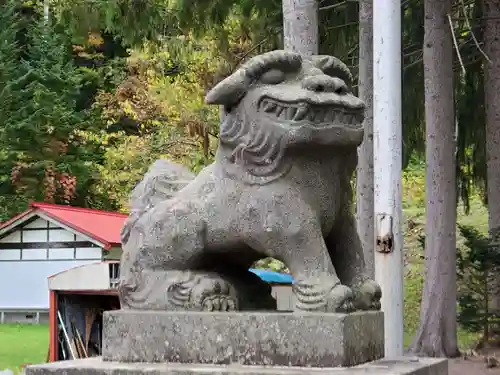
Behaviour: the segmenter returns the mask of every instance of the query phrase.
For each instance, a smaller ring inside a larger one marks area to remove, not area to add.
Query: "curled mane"
[[[162,201],[173,197],[176,193],[196,177],[186,168],[178,164],[169,161],[165,159],[159,159],[151,165],[144,177],[135,187],[131,194],[129,205],[130,213],[125,222],[120,235],[122,244],[127,243],[131,228],[144,212],[153,207]]]
[[[218,152],[219,158],[223,153],[223,165],[228,174],[251,184],[264,184],[281,177],[289,171],[291,164],[286,162],[284,155],[286,150],[287,140],[286,134],[281,128],[268,124],[264,120],[249,116],[243,109],[225,116],[221,124],[219,140],[221,145]]]
[[[297,71],[302,66],[302,57],[297,53],[290,51],[276,50],[254,57],[245,63],[234,73],[219,83],[207,93],[205,100],[207,104],[215,104],[222,105],[225,109],[234,108],[230,113],[226,113],[221,122],[218,157],[227,173],[231,176],[250,184],[265,184],[282,176],[292,167],[285,160],[284,155],[287,144],[287,136],[281,128],[265,122],[266,120],[260,119],[245,110],[245,97],[254,82],[267,70],[277,68],[283,71]]]

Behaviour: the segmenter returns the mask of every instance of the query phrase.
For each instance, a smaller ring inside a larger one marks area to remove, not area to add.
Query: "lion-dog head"
[[[255,183],[265,183],[282,175],[287,168],[283,159],[288,150],[309,147],[313,150],[319,148],[345,146],[357,147],[363,140],[364,102],[351,93],[352,76],[347,66],[336,57],[319,55],[306,58],[294,52],[276,50],[252,58],[231,75],[216,85],[205,97],[206,104],[216,104],[224,107],[224,115],[220,131],[220,146],[225,154],[228,172]],[[241,174],[242,169],[247,178]]]

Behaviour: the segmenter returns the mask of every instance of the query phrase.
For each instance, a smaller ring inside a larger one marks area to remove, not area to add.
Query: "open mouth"
[[[364,119],[364,114],[362,110],[356,109],[351,109],[344,107],[337,107],[326,105],[313,105],[305,102],[297,103],[286,103],[268,98],[263,98],[258,105],[259,110],[269,117],[282,121],[305,122],[318,125],[323,124],[342,124],[353,127],[360,126]]]

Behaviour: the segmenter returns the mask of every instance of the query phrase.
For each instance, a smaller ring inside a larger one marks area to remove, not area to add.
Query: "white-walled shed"
[[[0,322],[15,322],[44,321],[48,320],[49,298],[48,277],[66,270],[77,267],[119,257],[120,253],[119,233],[126,215],[110,212],[49,204],[33,203],[30,209],[0,225]]]

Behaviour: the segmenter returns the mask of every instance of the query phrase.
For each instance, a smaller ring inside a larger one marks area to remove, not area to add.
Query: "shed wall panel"
[[[23,249],[22,252],[22,260],[46,260],[47,258],[47,249],[42,249],[36,248],[38,249]]]
[[[48,233],[49,241],[50,242],[71,242],[75,241],[75,236],[73,233],[61,228],[62,229],[53,229],[49,230],[49,235]]]
[[[48,221],[42,218],[38,218],[32,222],[28,223],[29,224],[24,225],[24,228],[39,228],[44,229],[48,227]]]
[[[5,260],[9,261],[16,260],[20,260],[21,258],[21,250],[17,249],[4,249],[0,250],[0,261]]]
[[[277,307],[278,311],[293,311],[295,303],[295,298],[293,294],[292,285],[273,285],[271,295],[276,299]]]
[[[22,236],[22,242],[25,243],[46,242],[47,242],[47,229],[34,229],[27,231],[23,231]]]
[[[1,243],[17,243],[21,242],[21,233],[18,229],[17,231],[13,232],[2,238],[0,240]]]
[[[89,240],[85,237],[81,236],[77,234],[76,237],[76,241],[86,241]]]
[[[52,248],[48,251],[49,255],[49,259],[52,260],[65,260],[74,259],[75,257],[75,253],[74,248]]]
[[[68,261],[16,261],[0,262],[0,310],[5,309],[48,309],[49,303],[48,277],[71,268],[88,264],[99,262],[100,260],[72,260]]]
[[[76,248],[75,255],[76,255],[76,259],[101,259],[102,257],[102,248],[94,247],[92,248]]]

